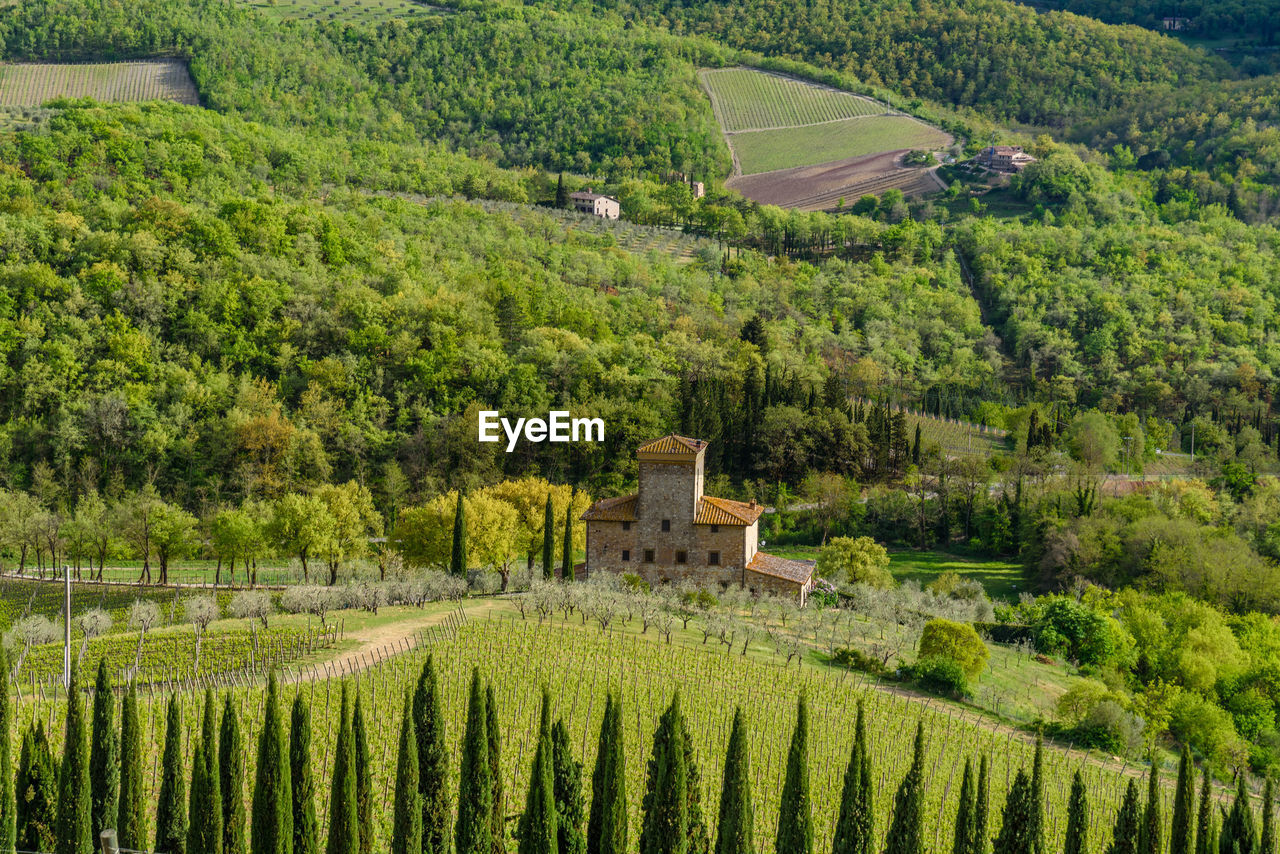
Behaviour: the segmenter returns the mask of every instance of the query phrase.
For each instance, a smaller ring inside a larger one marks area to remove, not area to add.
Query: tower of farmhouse
[[[600,571],[637,574],[652,586],[690,579],[705,587],[738,585],[757,593],[796,594],[803,605],[814,583],[811,563],[783,559],[758,551],[758,521],[765,509],[754,501],[746,503],[704,495],[703,490],[706,442],[671,434],[644,443],[637,449],[638,493],[597,501],[581,517],[586,523],[586,567],[588,574]]]

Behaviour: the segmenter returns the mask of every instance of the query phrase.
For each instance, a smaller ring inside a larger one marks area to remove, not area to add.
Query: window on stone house
[[[630,562],[630,551],[626,549],[621,551],[621,560],[624,562]]]
[[[643,557],[645,563],[654,563],[654,549],[645,549]]]
[[[627,521],[622,522],[622,531],[631,531],[631,522]]]
[[[661,530],[664,532],[669,532],[671,528],[670,527],[670,519],[663,519],[661,523]]]
[[[710,532],[714,534],[719,532],[719,526],[716,524],[712,524],[710,527]]]
[[[708,555],[708,564],[712,566],[716,566],[720,565],[720,551],[711,551]]]
[[[687,552],[682,550],[676,552],[675,559],[676,564],[687,564]]]

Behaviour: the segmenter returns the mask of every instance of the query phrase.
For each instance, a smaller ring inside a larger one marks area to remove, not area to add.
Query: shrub
[[[1184,691],[1174,701],[1171,711],[1169,731],[1178,739],[1189,744],[1217,765],[1240,764],[1246,756],[1245,746],[1236,731],[1231,716],[1227,712],[1199,694],[1191,691]]]
[[[893,587],[893,579],[888,571],[889,559],[886,549],[871,538],[866,536],[857,538],[833,537],[819,553],[816,563],[817,574],[824,577],[845,579],[850,584],[865,584],[880,588]]]
[[[964,670],[960,664],[954,660],[943,656],[920,657],[914,665],[904,668],[904,674],[920,688],[929,692],[958,699],[968,695],[969,689]]]
[[[947,658],[957,663],[969,681],[976,680],[986,666],[990,654],[986,646],[971,625],[938,618],[929,621],[925,626],[920,641],[920,658]]]
[[[841,648],[836,650],[832,658],[833,664],[879,676],[884,674],[885,668],[879,661],[854,648]]]

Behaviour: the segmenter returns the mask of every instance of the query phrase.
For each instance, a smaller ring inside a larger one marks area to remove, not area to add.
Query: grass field
[[[688,721],[700,774],[703,811],[713,834],[725,743],[734,708],[742,707],[749,728],[751,783],[755,801],[755,838],[773,839],[797,696],[804,691],[810,709],[809,760],[816,850],[829,850],[858,702],[866,703],[875,787],[876,832],[883,839],[895,789],[909,765],[915,722],[923,721],[926,733],[925,837],[931,850],[941,850],[948,840],[963,760],[983,753],[992,760],[992,832],[999,825],[999,809],[1016,769],[1030,765],[1031,744],[1027,737],[957,707],[873,689],[855,674],[822,666],[789,667],[753,656],[726,654],[723,647],[660,643],[653,633],[641,637],[637,627],[605,633],[577,619],[523,620],[511,610],[492,609],[488,618],[471,620],[455,631],[441,635],[429,647],[440,675],[455,804],[468,679],[473,666],[494,683],[502,735],[501,773],[510,817],[521,812],[537,728],[541,688],[550,689],[553,715],[566,720],[575,756],[584,763],[584,791],[588,792],[605,692],[622,694],[628,806],[632,840],[638,836],[645,769],[658,716],[677,689]],[[405,694],[425,658],[426,650],[414,650],[359,672],[355,680],[367,709],[375,808],[376,850],[387,850],[397,738]],[[1091,790],[1091,839],[1101,842],[1112,822],[1126,778],[1119,767],[1092,760],[1084,753],[1050,748],[1045,757],[1049,850],[1059,850],[1065,827],[1067,789],[1072,771],[1081,769]],[[311,706],[313,718],[312,761],[319,793],[329,790],[340,694],[336,680],[304,680],[281,690],[286,704],[299,692]],[[158,785],[165,696],[143,692],[143,735],[148,744],[147,803],[154,803]],[[264,694],[260,687],[230,689],[252,759],[261,724]],[[21,725],[39,718],[51,726],[57,756],[61,739],[61,700],[24,697],[14,715]],[[180,694],[188,765],[198,726],[199,693]],[[316,803],[322,830],[327,827],[327,796]],[[244,782],[246,800],[252,785],[251,773]]]
[[[964,578],[981,582],[989,597],[1011,600],[1016,600],[1023,584],[1021,566],[1014,562],[974,559],[939,551],[904,550],[891,552],[889,571],[899,583],[910,580],[925,586],[946,572],[954,572]],[[811,546],[771,546],[769,552],[792,559],[816,559],[819,548]]]
[[[388,20],[438,12],[440,8],[411,0],[249,0],[248,4],[269,17],[284,20],[301,20],[323,22],[376,24]]]
[[[879,102],[819,84],[746,68],[703,71],[703,80],[712,96],[717,114],[726,132],[733,133],[750,130],[784,128],[886,113],[886,106]]]
[[[156,100],[160,99],[195,105],[199,103],[198,95],[185,63],[179,60],[156,60],[102,63],[68,64],[0,64],[0,106],[31,107],[62,97],[90,97],[103,102]]]
[[[808,126],[731,134],[731,142],[743,174],[748,175],[821,163],[899,149],[932,149],[947,145],[951,140],[946,134],[913,118],[894,115],[856,118]]]

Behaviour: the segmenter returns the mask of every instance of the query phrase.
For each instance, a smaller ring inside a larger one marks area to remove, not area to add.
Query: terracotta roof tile
[[[764,506],[703,495],[700,501],[694,523],[699,524],[749,525],[757,521],[764,510]]]
[[[668,453],[697,454],[707,446],[706,442],[677,435],[673,433],[644,443],[637,449],[637,453]]]
[[[811,580],[814,569],[812,562],[791,560],[782,558],[758,551],[746,568],[749,572],[780,578],[800,584],[805,584]]]
[[[637,495],[633,494],[624,496],[603,499],[595,503],[582,514],[580,519],[586,521],[636,521],[635,511]]]

